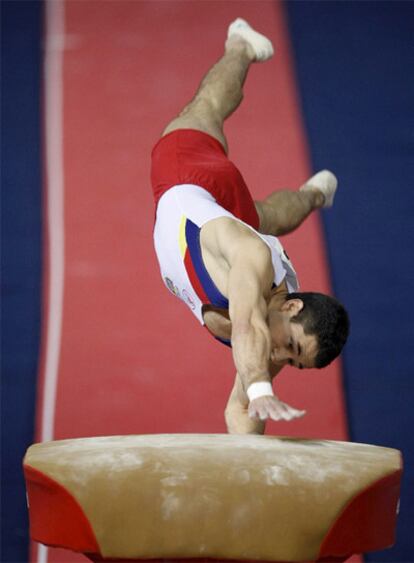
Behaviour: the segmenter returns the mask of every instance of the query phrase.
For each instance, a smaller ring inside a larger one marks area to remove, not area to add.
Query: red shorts
[[[205,189],[216,199],[217,203],[237,217],[257,230],[259,226],[259,218],[251,195],[241,174],[234,164],[229,160],[221,143],[213,137],[200,131],[189,129],[180,129],[172,132],[161,138],[155,146],[152,152],[151,180],[156,204],[164,193],[173,186],[184,184],[194,184]]]

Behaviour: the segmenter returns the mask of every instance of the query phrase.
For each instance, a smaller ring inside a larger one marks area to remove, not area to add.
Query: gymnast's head
[[[269,327],[272,339],[271,361],[277,365],[284,365],[288,364],[300,368],[323,368],[332,362],[340,353],[347,339],[349,332],[349,320],[347,312],[341,303],[334,298],[325,294],[309,292],[287,294],[284,301],[276,308],[269,310]]]

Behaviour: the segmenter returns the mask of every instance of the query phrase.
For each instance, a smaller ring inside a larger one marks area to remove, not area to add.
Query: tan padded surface
[[[378,479],[400,468],[400,455],[397,450],[360,444],[328,441],[297,440],[263,436],[200,435],[182,434],[109,437],[68,440],[32,445],[26,454],[25,463],[41,471],[60,483],[77,499],[91,523],[103,556],[132,558],[193,557],[302,561],[315,559],[322,539],[341,510],[356,494]]]

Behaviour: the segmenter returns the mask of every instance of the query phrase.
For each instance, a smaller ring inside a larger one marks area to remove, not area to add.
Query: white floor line
[[[65,25],[64,16],[64,0],[48,0],[45,5],[46,13],[46,33],[44,67],[46,175],[47,197],[47,216],[49,268],[49,284],[47,328],[45,354],[44,380],[40,440],[44,441],[53,440],[56,396],[60,355],[64,286],[64,172],[63,149],[63,58]],[[40,544],[37,553],[37,563],[48,563],[48,548]]]

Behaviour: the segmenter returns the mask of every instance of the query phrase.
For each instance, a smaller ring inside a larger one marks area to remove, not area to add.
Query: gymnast
[[[320,171],[296,191],[283,190],[275,192],[262,201],[254,201],[239,171],[227,157],[228,147],[223,130],[224,122],[241,103],[244,82],[251,63],[266,61],[273,56],[272,42],[239,17],[229,26],[224,55],[207,73],[193,99],[168,125],[153,150],[151,178],[157,207],[154,234],[154,242],[162,277],[168,289],[188,306],[199,320],[215,338],[232,347],[237,376],[224,414],[229,433],[264,433],[266,419],[290,421],[304,415],[305,411],[294,408],[275,397],[272,387],[272,379],[287,364],[299,368],[324,368],[340,353],[348,335],[349,323],[345,309],[335,298],[318,293],[299,293],[296,273],[277,237],[293,231],[317,208],[332,206],[337,184],[335,176],[327,170]]]

